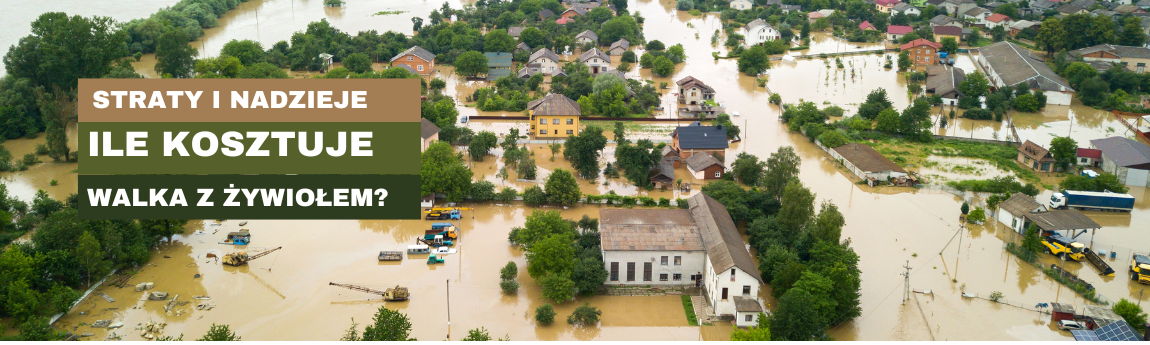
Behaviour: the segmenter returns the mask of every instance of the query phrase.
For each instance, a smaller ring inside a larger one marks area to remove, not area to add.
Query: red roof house
[[[922,46],[927,46],[932,47],[936,49],[940,49],[942,47],[941,43],[934,42],[923,38],[918,39],[914,40],[900,46],[901,50],[907,50]]]
[[[1090,158],[1098,160],[1102,158],[1102,154],[1101,150],[1096,149],[1082,148],[1078,148],[1076,152],[1076,156],[1080,158]]]
[[[859,26],[860,29],[865,30],[876,30],[876,28],[868,21],[863,21]]]
[[[995,13],[987,17],[987,21],[995,23],[1000,23],[1004,21],[1009,21],[1012,19],[1011,18],[1002,14],[996,13]]]
[[[889,25],[887,28],[887,34],[900,35],[904,35],[913,32],[913,28],[909,26],[893,25]]]

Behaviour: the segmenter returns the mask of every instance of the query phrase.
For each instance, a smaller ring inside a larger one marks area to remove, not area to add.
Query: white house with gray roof
[[[1007,41],[1003,41],[980,48],[980,53],[977,60],[979,67],[985,71],[987,79],[997,88],[1014,87],[1019,84],[1027,83],[1031,89],[1042,89],[1047,97],[1047,103],[1057,105],[1069,105],[1075,91],[1063,78],[1059,76],[1046,64],[1042,58],[1032,51]]]
[[[758,45],[771,40],[776,40],[781,38],[781,34],[764,20],[760,18],[752,21],[745,26],[744,31],[744,42],[747,47]]]
[[[580,44],[590,44],[594,45],[598,43],[598,37],[596,33],[590,30],[585,30],[575,36],[576,42]]]
[[[611,68],[611,60],[609,55],[596,48],[592,48],[592,49],[581,54],[578,60],[588,66],[592,75],[597,75],[609,71]]]
[[[1116,136],[1102,139],[1091,140],[1089,145],[1102,152],[1102,170],[1116,175],[1120,181],[1126,185],[1150,187],[1150,147],[1138,141]]]
[[[758,270],[730,215],[721,203],[699,192],[687,200],[689,209],[604,209],[600,211],[601,250],[608,274],[607,285],[658,286],[701,286],[707,304],[703,309],[709,314],[735,318],[737,327],[755,326],[758,313],[765,309],[757,298],[759,289],[763,282]]]
[[[562,71],[562,70],[559,66],[559,61],[562,61],[557,54],[547,48],[540,48],[530,55],[527,68],[533,68],[545,75],[553,75]]]

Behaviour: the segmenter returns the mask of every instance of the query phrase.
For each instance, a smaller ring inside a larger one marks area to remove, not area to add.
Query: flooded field
[[[124,321],[126,328],[114,331],[127,340],[142,340],[134,325],[150,321],[168,322],[164,334],[198,338],[214,323],[227,324],[246,340],[336,340],[356,320],[362,328],[381,304],[403,311],[412,319],[413,335],[422,340],[460,339],[469,328],[486,327],[492,336],[523,340],[721,340],[729,338],[730,325],[688,326],[678,296],[628,297],[595,296],[557,307],[560,318],[585,301],[604,311],[600,328],[577,329],[560,322],[546,328],[535,324],[530,313],[543,302],[539,289],[526,274],[523,254],[507,242],[507,233],[533,210],[522,205],[477,204],[474,211],[465,211],[459,253],[448,255],[444,265],[428,266],[419,255],[391,265],[375,260],[379,250],[398,250],[411,243],[431,223],[423,221],[250,221],[254,244],[241,249],[219,243],[227,232],[239,229],[238,220],[191,222],[184,236],[161,248],[130,282],[128,288],[103,287],[98,290],[118,300],[114,304],[92,296],[56,324],[62,329],[97,334],[91,339],[106,339],[109,331],[82,325],[101,319]],[[906,81],[897,71],[884,69],[885,55],[843,56],[844,69],[838,69],[832,59],[801,59],[790,65],[776,61],[763,88],[753,78],[738,73],[735,59],[712,59],[711,52],[727,53],[725,47],[710,44],[709,35],[721,27],[716,13],[694,17],[674,9],[671,2],[636,0],[629,7],[645,16],[645,38],[684,46],[689,58],[668,77],[654,77],[638,66],[628,75],[671,84],[689,75],[698,78],[717,90],[716,100],[743,116],[731,119],[743,129],[744,141],[733,144],[726,157],[728,165],[740,151],[765,157],[782,146],[793,146],[802,159],[801,179],[821,199],[836,202],[848,222],[842,231],[862,258],[862,316],[830,331],[837,340],[1067,340],[1070,334],[1056,331],[1045,314],[1028,309],[1041,302],[1086,303],[1077,295],[1002,249],[1015,235],[996,223],[961,228],[958,218],[962,198],[937,189],[872,188],[852,183],[852,177],[803,136],[787,131],[779,120],[780,108],[766,102],[770,92],[778,92],[785,102],[812,101],[820,106],[839,105],[852,115],[870,90],[883,86],[899,110],[910,103]],[[209,57],[230,39],[255,39],[268,46],[303,29],[308,22],[326,18],[339,29],[353,33],[362,30],[410,32],[412,15],[424,17],[442,2],[352,2],[340,9],[326,8],[317,0],[254,0],[227,14],[194,45]],[[1116,277],[1101,278],[1080,263],[1066,263],[1110,300],[1148,298],[1123,272],[1131,251],[1150,251],[1150,189],[1131,188],[1139,203],[1132,214],[1087,213],[1105,228],[1080,236],[1095,248],[1116,251]],[[1078,105],[1048,107],[1043,114],[1014,114],[1014,123],[1022,137],[1045,145],[1053,135],[1070,135],[1081,143],[1125,130],[1107,113]],[[56,199],[75,191],[75,164],[44,163],[23,172],[1,175],[10,191],[23,199],[44,188]],[[948,179],[1003,176],[1010,174],[970,159],[931,159],[918,171]],[[583,192],[682,198],[696,192],[638,190],[624,179],[580,181]],[[1010,135],[1005,123],[957,119],[938,134],[989,139]],[[449,82],[445,92],[457,98],[461,115],[521,115],[483,112],[462,105],[464,98],[486,83],[460,81],[447,66],[439,66],[437,76]],[[358,284],[378,289],[401,284],[413,290],[412,301],[385,304],[376,296],[327,285],[331,282]],[[477,178],[522,190],[538,183],[495,177],[501,165],[498,148],[485,161],[471,163]],[[807,53],[833,53],[881,48],[882,44],[854,44],[817,32]],[[285,248],[241,268],[226,267],[207,257],[239,250],[256,251],[281,246]],[[144,294],[129,287],[141,282],[156,282],[155,291],[166,291],[189,303],[165,312],[163,302],[144,301]],[[521,289],[516,296],[503,295],[498,286],[498,270],[508,261],[519,263]],[[540,181],[556,168],[571,169],[560,152],[553,162],[547,146],[532,144]],[[168,3],[157,1],[130,9],[102,7],[101,12],[117,11],[116,18],[143,17]],[[668,139],[669,125],[634,124],[632,138]],[[486,121],[469,123],[470,128],[504,134],[512,127],[527,128],[524,122]],[[599,206],[576,206],[560,209],[565,218],[597,217]],[[16,157],[31,151],[40,140],[10,140],[4,144]],[[905,303],[902,298],[904,265],[911,266],[910,287],[917,292]],[[961,297],[962,291],[985,298],[997,290],[1008,305]],[[154,58],[147,56],[135,66],[148,76]],[[958,64],[970,73],[975,69],[970,57],[963,55]],[[409,11],[398,15],[371,16],[384,9]],[[669,107],[675,99],[667,89],[662,102]],[[675,174],[694,185],[685,168]],[[47,9],[20,6],[35,15]],[[6,30],[0,43],[16,40]],[[197,303],[211,304],[211,310],[196,310]],[[1045,190],[1038,201],[1047,201],[1051,192]],[[602,155],[613,157],[612,145]]]

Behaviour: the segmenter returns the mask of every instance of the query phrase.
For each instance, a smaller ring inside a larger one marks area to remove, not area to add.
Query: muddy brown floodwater
[[[118,300],[113,304],[92,296],[56,325],[64,329],[97,333],[93,339],[104,339],[108,331],[81,326],[102,318],[124,321],[126,328],[114,331],[132,341],[141,339],[135,325],[152,320],[168,322],[167,335],[185,334],[190,340],[203,334],[212,323],[228,324],[247,340],[338,339],[354,318],[363,327],[381,304],[400,310],[412,317],[413,335],[423,340],[460,339],[469,328],[486,327],[493,336],[509,336],[514,340],[728,340],[731,325],[688,326],[678,297],[589,297],[557,307],[560,318],[585,301],[604,311],[600,328],[574,329],[561,322],[547,327],[535,326],[531,313],[544,302],[539,289],[525,273],[523,253],[506,242],[507,233],[533,211],[518,203],[511,205],[480,204],[464,214],[459,253],[448,255],[444,265],[429,266],[418,256],[386,265],[375,260],[379,250],[401,250],[430,225],[428,221],[250,221],[254,244],[240,249],[218,243],[227,232],[239,229],[238,220],[192,222],[184,235],[163,246],[129,283],[154,282],[157,290],[179,295],[182,302],[193,296],[209,296],[212,310],[195,310],[195,303],[177,306],[169,316],[161,302],[142,301],[145,292],[109,287],[99,289]],[[1074,293],[1006,252],[1003,244],[1017,236],[996,223],[960,229],[959,206],[965,198],[934,188],[872,188],[855,184],[849,174],[803,136],[787,131],[779,120],[780,108],[766,102],[770,92],[780,93],[785,102],[812,101],[820,106],[839,105],[852,115],[869,91],[883,86],[898,109],[908,105],[907,82],[895,71],[882,68],[886,56],[870,54],[843,57],[844,69],[838,69],[832,59],[800,59],[793,63],[774,62],[763,88],[753,78],[738,73],[735,59],[712,59],[712,51],[725,55],[727,48],[709,43],[712,33],[721,27],[716,13],[694,17],[674,9],[672,1],[636,0],[629,7],[645,16],[645,38],[684,46],[689,58],[668,77],[654,77],[636,66],[629,75],[669,84],[691,74],[718,90],[716,100],[743,115],[731,119],[744,130],[744,140],[730,146],[728,164],[741,151],[765,157],[782,146],[793,146],[802,160],[801,180],[821,199],[835,202],[848,221],[843,231],[859,254],[862,273],[861,316],[829,331],[838,340],[1068,340],[1069,334],[1055,330],[1045,314],[1027,309],[1041,302],[1087,303]],[[433,1],[350,3],[342,9],[325,8],[315,0],[254,0],[229,13],[193,45],[212,56],[230,39],[257,39],[266,47],[304,29],[308,22],[326,18],[339,29],[353,33],[363,30],[410,32],[410,17],[424,17],[443,2]],[[1092,268],[1073,262],[1064,265],[1093,284],[1106,299],[1138,299],[1143,286],[1129,281],[1124,269],[1131,251],[1150,251],[1150,190],[1131,188],[1139,203],[1131,214],[1087,213],[1105,228],[1078,238],[1096,248],[1118,253],[1111,263],[1119,272],[1115,277],[1099,278]],[[1021,137],[1044,144],[1054,135],[1070,135],[1081,143],[1125,131],[1109,114],[1076,104],[1048,107],[1042,114],[1013,114]],[[25,172],[4,174],[4,183],[21,199],[42,188],[59,198],[75,190],[75,164],[44,163]],[[1009,131],[1005,123],[959,119],[937,133],[982,138],[1005,137]],[[1009,174],[968,160],[929,158],[940,162],[933,173],[950,178]],[[458,98],[460,115],[498,115],[462,105],[467,95],[486,84],[455,79],[449,66],[440,66],[438,75],[449,83],[445,92]],[[615,192],[673,198],[689,196],[675,191],[640,191],[625,180],[580,181],[584,193]],[[412,289],[410,302],[382,303],[377,296],[329,286],[328,282],[353,283],[381,289],[399,284]],[[814,33],[809,53],[830,53],[877,49],[883,45],[847,43],[823,33]],[[498,149],[483,162],[472,162],[476,177],[521,190],[536,182],[498,179],[495,175],[501,165]],[[240,268],[225,267],[208,257],[238,250],[255,251],[280,246],[285,248]],[[498,286],[498,270],[508,261],[519,263],[521,290],[514,296],[503,295]],[[542,145],[529,145],[539,166],[539,178],[571,164]],[[666,138],[669,125],[631,124],[632,137]],[[580,205],[559,209],[566,218],[596,217],[601,206]],[[510,127],[526,125],[510,121],[472,122],[467,126],[505,134]],[[36,141],[11,140],[4,144],[17,156],[34,147]],[[917,292],[902,300],[904,265],[911,267],[909,286]],[[135,66],[147,75],[155,60],[147,56]],[[973,56],[960,55],[958,65],[973,72]],[[1005,304],[992,303],[984,298],[1001,291]],[[371,16],[382,10],[407,10],[399,15]],[[44,188],[51,177],[60,179],[59,188]],[[666,107],[674,101],[671,89],[661,99]],[[448,326],[448,283],[451,287],[450,310],[452,324]],[[1043,191],[1038,200],[1046,203],[1051,192]],[[762,296],[771,305],[766,285]],[[962,298],[963,291],[981,298]],[[610,145],[603,157],[614,155]]]

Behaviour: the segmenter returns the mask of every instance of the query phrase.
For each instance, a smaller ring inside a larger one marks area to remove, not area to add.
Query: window
[[[546,119],[540,119],[540,124],[543,125],[547,124]]]
[[[749,285],[744,285],[743,287],[742,294],[745,295],[750,295],[751,293],[751,286]]]
[[[635,263],[633,262],[628,262],[627,265],[627,275],[626,280],[629,281],[634,281],[635,279]]]
[[[610,265],[610,280],[613,281],[618,281],[619,279],[619,263],[617,262],[611,262]]]
[[[721,300],[725,300],[724,301],[728,299],[728,288],[723,287],[721,291]]]
[[[538,134],[544,135],[546,134],[546,130],[540,130],[540,133]]]
[[[668,281],[668,274],[664,273],[662,274],[660,274],[660,281]]]
[[[643,279],[645,281],[652,281],[652,274],[653,266],[651,262],[644,262],[644,266]]]
[[[681,265],[682,261],[682,257],[680,256],[675,256],[674,259],[674,265],[679,266],[677,265]]]
[[[422,65],[417,65],[416,68],[417,66],[417,71],[422,71],[424,70],[424,66]]]
[[[661,265],[665,266],[668,265],[668,256],[662,256],[661,259]]]
[[[681,274],[675,273],[677,274],[673,274],[673,280],[676,281],[681,281],[682,279],[682,274]]]
[[[1086,164],[1088,161],[1088,159],[1086,158],[1081,158],[1080,161],[1081,164]]]
[[[560,120],[558,119],[553,119],[552,124],[556,125],[560,124]]]
[[[753,316],[752,314],[749,314],[745,315],[745,320],[746,322],[750,322],[753,321]]]
[[[732,268],[730,272],[731,272],[731,281],[735,281],[736,279],[736,269]]]
[[[930,57],[928,56],[929,57],[925,57],[925,62],[929,63],[930,61]]]
[[[573,130],[566,130],[566,134],[570,135],[573,134]]]
[[[717,171],[714,173],[714,177],[716,178],[720,178],[722,173],[721,171]]]
[[[558,130],[556,130],[558,129],[554,130],[554,134],[558,135]]]
[[[407,61],[413,61],[413,57],[412,56],[408,56],[407,59]]]
[[[572,125],[574,121],[572,120],[574,119],[567,119],[565,124]]]

